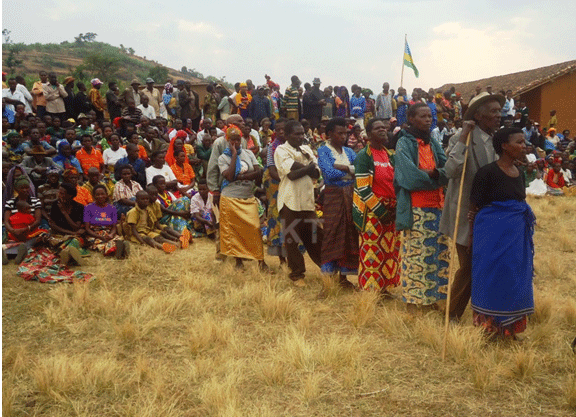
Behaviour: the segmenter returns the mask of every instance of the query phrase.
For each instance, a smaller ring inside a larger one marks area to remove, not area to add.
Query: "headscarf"
[[[46,172],[46,176],[53,174],[56,174],[60,175],[60,170],[59,170],[55,167],[49,167]]]
[[[24,185],[28,186],[30,185],[30,181],[25,177],[23,176],[19,176],[14,182],[14,188],[17,189]]]
[[[235,126],[230,126],[226,131],[226,140],[229,142],[232,135],[235,133],[242,137],[242,132]],[[236,179],[241,169],[241,164],[240,155],[243,149],[239,149],[237,152],[236,163],[235,168],[234,179]],[[230,148],[226,147],[222,153],[232,158],[232,154]],[[230,182],[224,178],[221,187],[223,189],[228,186]]]
[[[173,95],[170,91],[173,87],[174,86],[170,83],[166,83],[164,87],[163,100],[164,104],[167,106],[168,106],[173,96]]]
[[[78,172],[77,169],[72,167],[73,168],[69,168],[65,169],[65,170],[62,175],[63,178],[67,178],[69,175],[76,174],[77,176]]]
[[[28,175],[23,167],[19,165],[15,165],[9,172],[7,177],[7,181],[5,189],[7,198],[13,198],[15,189],[14,184],[15,179],[20,178],[18,177],[14,178],[14,174],[17,169],[23,172],[21,176],[25,177],[28,181],[30,185],[30,195],[36,197],[35,188]]]
[[[168,165],[171,166],[176,163],[176,156],[174,153],[174,143],[176,139],[181,139],[184,141],[187,137],[188,136],[186,132],[182,130],[178,130],[176,134],[171,140],[166,154],[165,160]],[[186,152],[186,148],[183,148],[184,152]]]
[[[71,155],[67,158],[63,153],[63,147],[67,145],[71,146],[67,140],[63,139],[57,144],[58,154],[52,160],[59,165],[65,170],[72,169],[76,169],[76,168],[72,161],[74,157]]]

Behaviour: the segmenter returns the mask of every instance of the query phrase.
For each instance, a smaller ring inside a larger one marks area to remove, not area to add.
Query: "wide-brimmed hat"
[[[69,76],[64,79],[64,83],[62,84],[67,85],[70,83],[75,81],[75,78],[71,76]]]
[[[137,79],[133,79],[130,84],[130,85],[134,85],[135,84],[139,85],[141,84],[139,80]]]
[[[319,78],[317,77],[313,79],[313,84],[321,84],[321,82]]]
[[[506,99],[504,96],[497,94],[490,94],[487,92],[482,92],[476,96],[469,102],[469,106],[464,116],[464,120],[471,120],[479,107],[488,102],[493,101],[498,101],[502,107]]]
[[[81,113],[80,113],[77,118],[77,120],[83,119],[87,119],[89,118],[85,115],[87,114]]]
[[[146,80],[146,84],[155,83],[154,79],[150,77],[149,76]]]
[[[44,148],[40,145],[37,145],[32,147],[31,152],[32,155],[46,155],[46,152]]]

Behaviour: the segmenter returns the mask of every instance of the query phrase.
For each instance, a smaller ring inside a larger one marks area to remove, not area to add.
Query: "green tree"
[[[135,51],[132,47],[129,47],[127,50],[130,55],[134,55]]]
[[[181,71],[183,73],[187,74],[188,72],[188,70],[186,66],[182,66]]]
[[[164,83],[165,81],[168,77],[168,70],[165,66],[157,65],[149,70],[148,75],[148,77],[152,78],[158,83]]]
[[[10,44],[8,47],[8,54],[5,61],[6,66],[9,68],[11,73],[13,73],[17,67],[21,66],[23,62],[19,57],[19,53],[24,49],[24,44]]]
[[[85,58],[83,63],[86,70],[93,74],[95,76],[104,80],[108,80],[114,77],[120,68],[121,58],[119,53],[112,53],[108,52],[104,53],[98,53],[96,52],[89,55]]]
[[[97,36],[97,34],[92,32],[87,32],[84,36],[84,41],[87,42],[94,42]]]
[[[2,31],[3,41],[4,44],[11,44],[12,42],[10,35],[10,33],[12,32],[7,29],[3,29]]]
[[[122,44],[120,44],[120,52],[125,54],[126,53],[126,49],[124,45]]]
[[[84,36],[83,33],[81,33],[76,37],[74,37],[75,43],[78,44],[82,44],[84,40]]]

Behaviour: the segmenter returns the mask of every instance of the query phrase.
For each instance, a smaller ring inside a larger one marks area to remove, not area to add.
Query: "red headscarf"
[[[175,136],[171,139],[166,155],[165,160],[168,165],[171,166],[176,163],[176,158],[175,160],[176,155],[174,155],[174,143],[176,139],[182,139],[182,141],[187,138],[187,134],[184,130],[179,130]],[[186,154],[186,151],[184,147],[183,149]]]

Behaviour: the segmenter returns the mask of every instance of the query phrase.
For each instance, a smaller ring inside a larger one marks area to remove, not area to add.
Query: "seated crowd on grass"
[[[525,261],[521,286],[530,292],[508,311],[487,293],[503,289],[493,282],[477,283],[478,259],[497,271],[503,270],[502,260],[489,257],[490,247],[475,244],[487,226],[488,210],[531,212],[524,199],[536,180],[543,187],[541,194],[574,194],[576,142],[567,129],[558,134],[559,120],[554,110],[545,128],[528,118],[528,110],[522,101],[516,106],[510,92],[496,94],[478,89],[467,105],[455,90],[442,91],[415,89],[410,96],[401,86],[396,94],[385,82],[379,95],[353,84],[351,97],[346,86],[320,88],[318,77],[303,86],[296,75],[284,93],[267,75],[265,84],[255,87],[251,81],[237,83],[231,95],[222,85],[209,84],[202,103],[189,82],[167,80],[159,89],[149,77],[143,90],[137,78],[122,92],[113,81],[104,97],[99,93],[103,82],[93,78],[88,95],[86,86],[67,76],[61,85],[56,75],[44,72],[29,91],[22,77],[10,78],[3,91],[3,264],[13,257],[18,264],[40,247],[54,252],[63,264],[83,264],[92,250],[119,259],[129,257],[132,245],[146,245],[169,253],[189,247],[194,238],[205,237],[215,241],[216,258],[232,257],[241,271],[245,260],[257,260],[260,271],[275,273],[264,261],[264,250],[287,265],[293,285],[306,287],[304,251],[326,276],[334,276],[344,288],[379,291],[384,299],[394,296],[399,285],[402,299],[412,310],[437,309],[446,297],[451,240],[455,231],[455,197],[466,147],[470,147],[470,163],[465,180],[464,202],[456,242],[460,267],[456,275],[451,316],[458,321],[471,296],[475,323],[494,333],[512,337],[524,329],[526,315],[531,313],[531,260]],[[511,231],[532,239],[522,220]],[[527,249],[510,241],[511,252]],[[327,280],[319,296],[326,297]],[[356,286],[347,277],[358,275]]]

